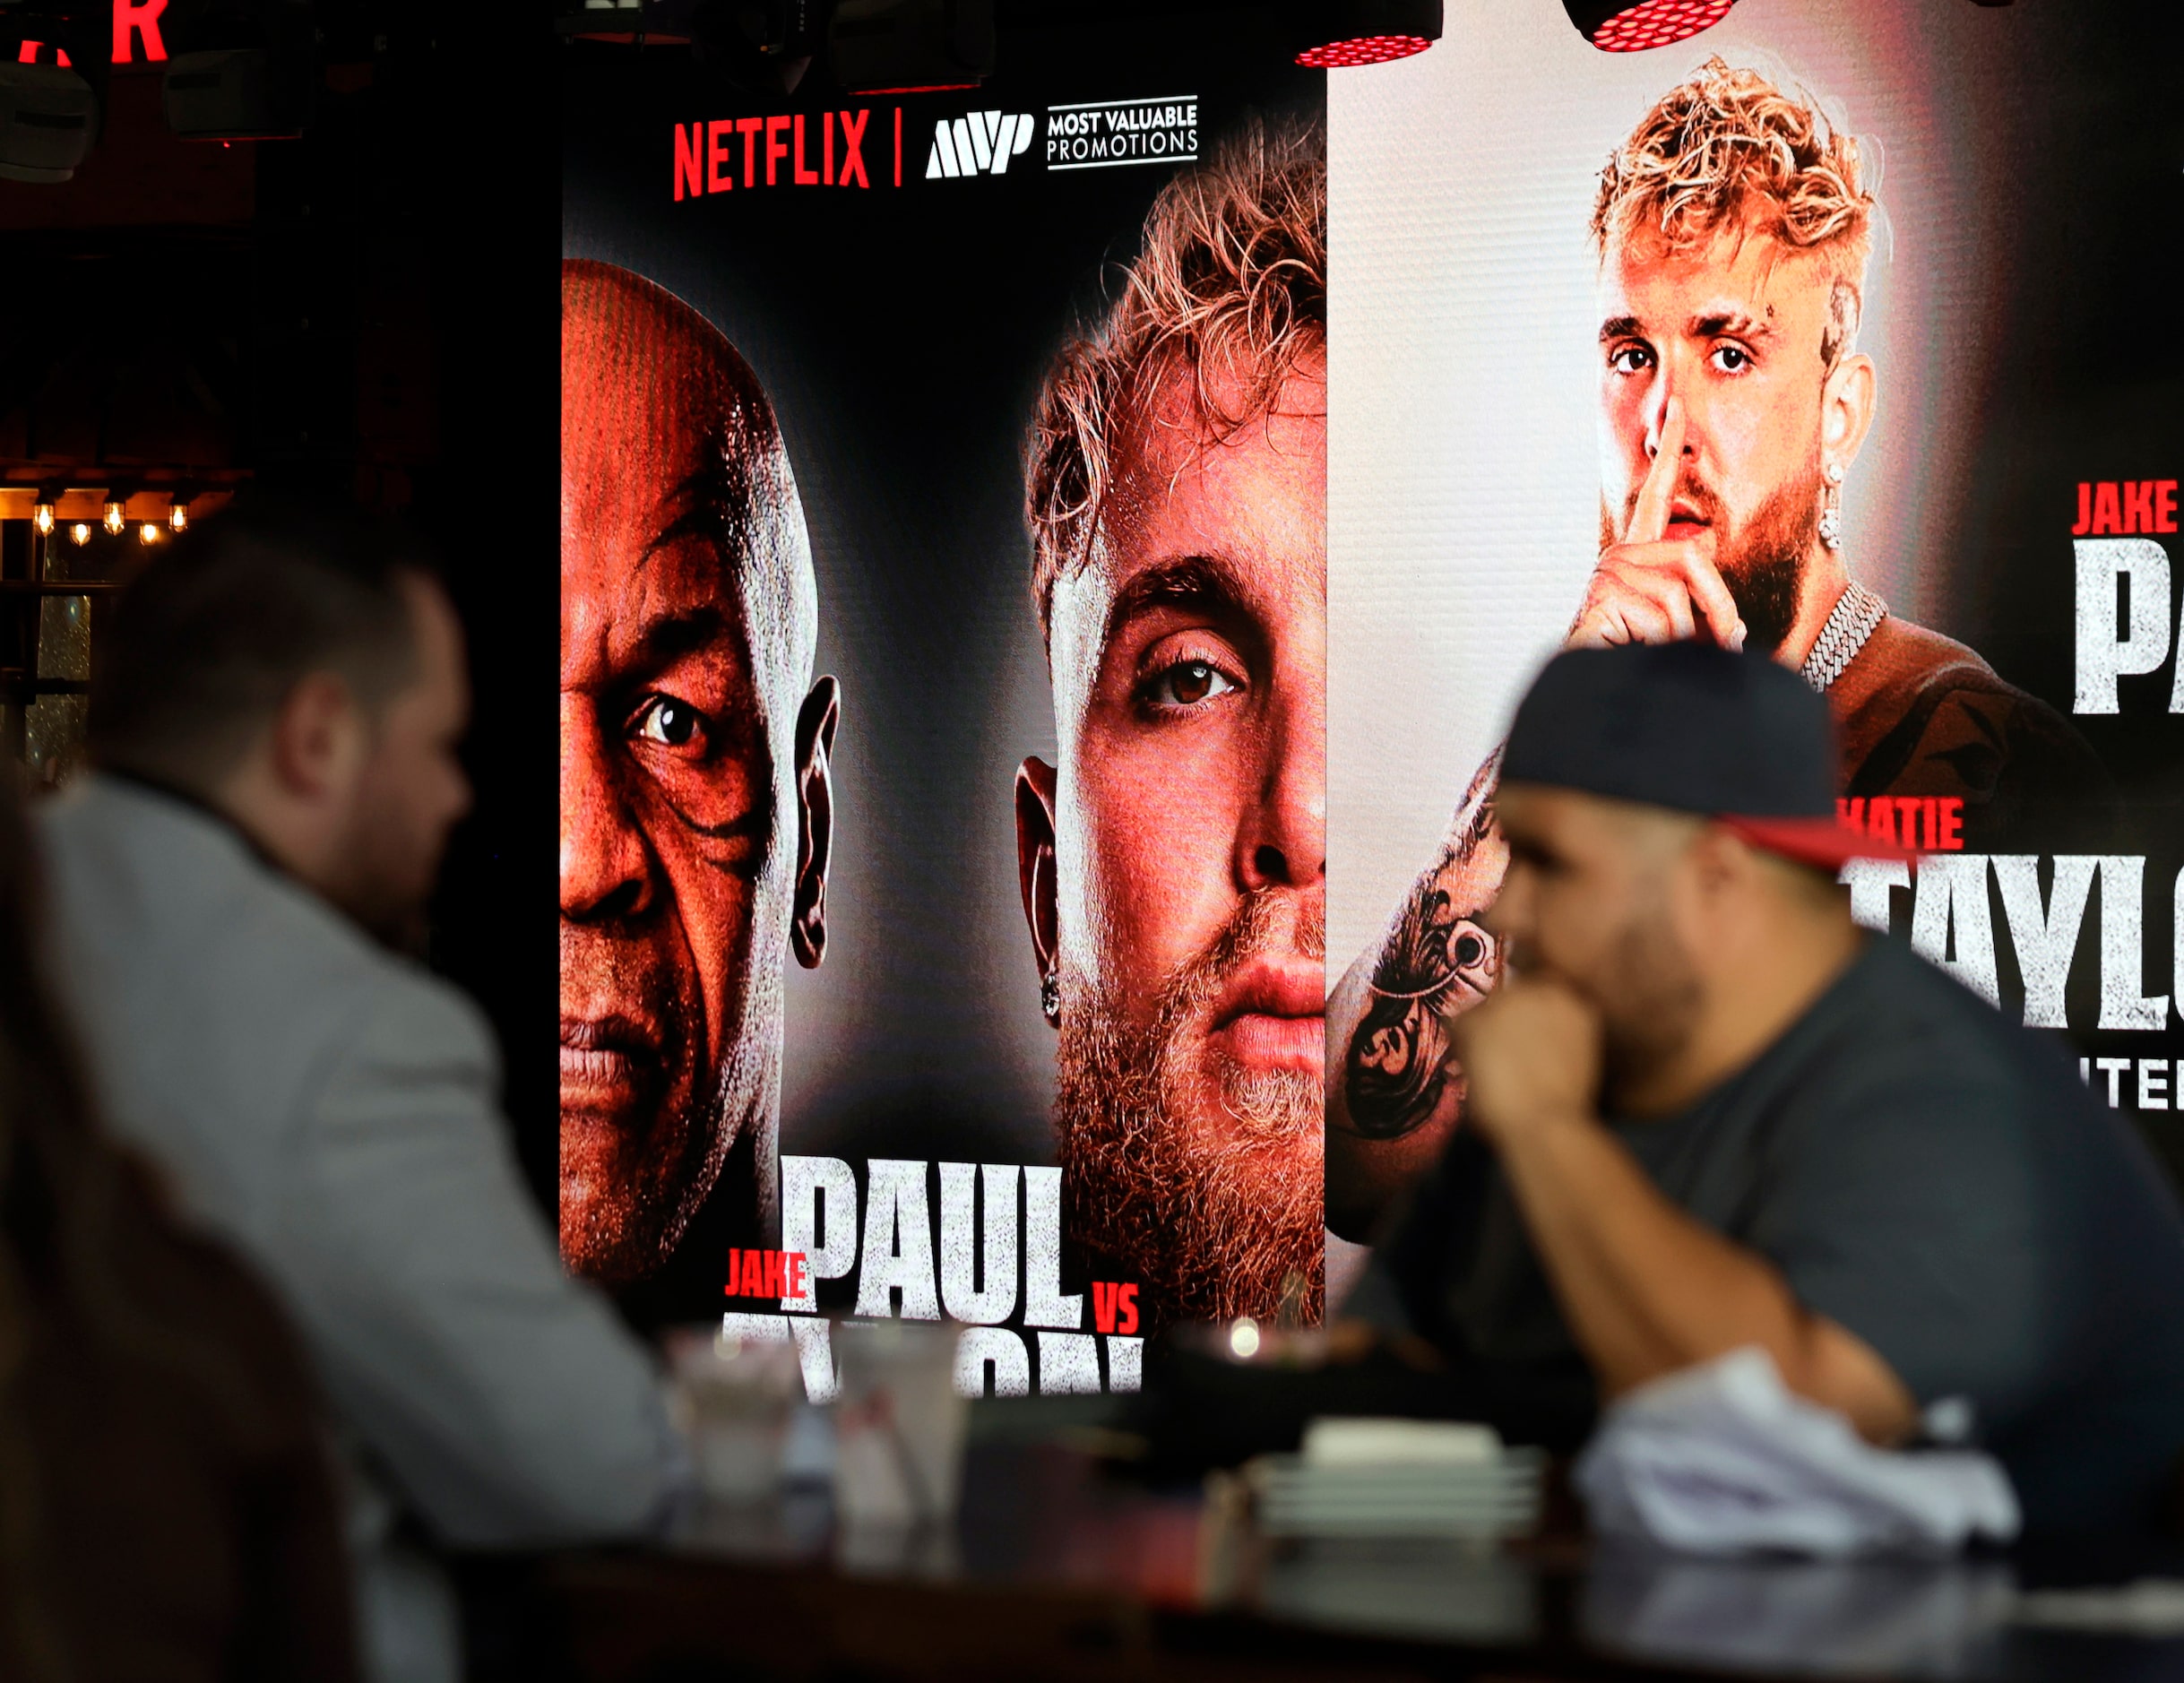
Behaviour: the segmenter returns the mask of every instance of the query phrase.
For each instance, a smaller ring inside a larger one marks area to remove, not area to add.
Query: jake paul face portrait
[[[750,367],[710,322],[651,281],[604,263],[564,263],[560,743],[560,1238],[571,1269],[617,1285],[643,1280],[665,1265],[708,1198],[729,1201],[737,1228],[764,1242],[776,1225],[777,1138],[785,961],[821,962],[832,813],[828,766],[839,712],[834,680],[812,678],[818,606],[803,513],[773,408]]]
[[[1658,101],[1611,157],[1598,183],[1591,233],[1598,256],[1601,554],[1571,634],[1578,643],[1705,635],[1774,655],[1826,695],[1838,729],[1841,793],[1852,798],[1957,798],[1974,834],[2006,833],[2040,804],[2102,798],[2107,775],[2076,731],[2050,706],[2006,682],[1972,649],[1897,613],[1854,577],[1860,546],[1842,503],[1881,399],[1880,371],[1856,348],[1877,219],[1871,147],[1835,125],[1810,95],[1714,57]]]
[[[1319,132],[1251,130],[1161,193],[1119,300],[1095,332],[1066,348],[1049,374],[1033,430],[1028,503],[1057,718],[1057,761],[1026,760],[1016,784],[1020,876],[1035,962],[1058,1039],[1056,1121],[1067,1237],[1094,1266],[1138,1283],[1153,1320],[1319,1312],[1323,1282],[1322,1159],[1325,1043],[1325,152]]]

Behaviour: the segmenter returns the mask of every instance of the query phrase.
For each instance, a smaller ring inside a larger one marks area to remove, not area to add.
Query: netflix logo
[[[723,118],[673,125],[673,197],[675,201],[777,186],[871,189],[876,172],[883,183],[902,186],[902,111],[893,110],[892,154],[885,151],[888,133],[872,134],[873,108]]]

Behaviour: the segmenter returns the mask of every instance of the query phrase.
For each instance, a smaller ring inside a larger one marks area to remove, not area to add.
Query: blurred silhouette
[[[460,1647],[453,1598],[427,1544],[513,1549],[641,1534],[661,1517],[685,1463],[648,1354],[595,1292],[563,1273],[548,1228],[522,1184],[497,1103],[498,1067],[486,1026],[471,1002],[412,962],[445,835],[470,799],[455,752],[469,711],[461,631],[441,586],[394,534],[294,504],[262,503],[188,533],[121,592],[97,652],[88,727],[93,769],[39,811],[61,965],[111,1126],[168,1169],[186,1204],[260,1265],[301,1330],[343,1431],[367,1661],[379,1676],[453,1676]]]
[[[22,816],[13,793],[0,781],[0,1675],[26,1683],[102,1678],[349,1679],[356,1674],[350,1592],[331,1463],[306,1362],[270,1296],[226,1251],[176,1218],[150,1169],[110,1144],[95,1127],[74,1050],[38,974],[37,882]]]

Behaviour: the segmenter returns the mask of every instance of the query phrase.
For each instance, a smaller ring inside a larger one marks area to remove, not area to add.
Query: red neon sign
[[[132,36],[142,42],[144,62],[164,62],[168,56],[158,21],[166,9],[168,0],[114,0],[112,30],[112,61],[117,64],[131,63]]]
[[[140,62],[133,54],[133,47],[141,42],[143,63],[164,63],[168,56],[159,23],[168,0],[113,0],[111,62],[119,65]],[[36,64],[45,48],[44,43],[26,39],[21,43],[18,63]],[[67,53],[56,47],[54,51],[57,64],[66,67],[72,64]]]

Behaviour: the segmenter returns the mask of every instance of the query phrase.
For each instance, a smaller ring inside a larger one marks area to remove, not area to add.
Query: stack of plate
[[[1428,1421],[1342,1420],[1314,1422],[1299,1454],[1263,1457],[1246,1469],[1263,1533],[1273,1536],[1499,1538],[1528,1533],[1538,1524],[1544,1457],[1537,1449],[1506,1449],[1489,1428]]]

